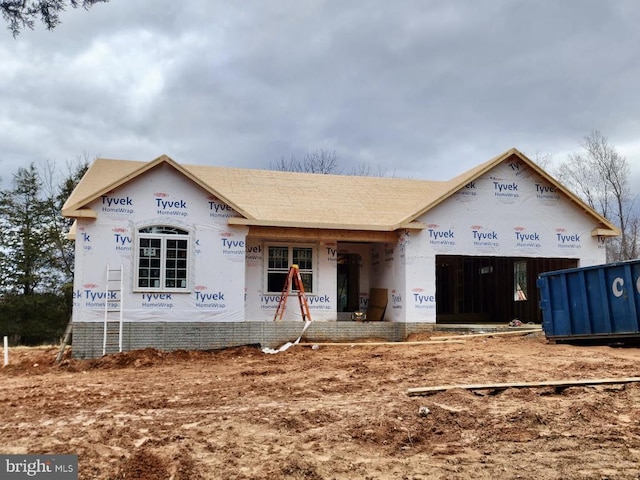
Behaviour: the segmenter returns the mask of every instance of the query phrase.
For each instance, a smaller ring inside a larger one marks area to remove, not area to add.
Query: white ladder
[[[122,299],[123,285],[123,269],[121,264],[116,270],[107,265],[106,270],[105,304],[104,321],[103,348],[103,355],[110,353],[122,352],[123,314],[123,303]]]

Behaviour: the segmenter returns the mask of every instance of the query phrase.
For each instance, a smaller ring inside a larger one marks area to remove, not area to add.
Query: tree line
[[[71,315],[74,256],[74,244],[66,237],[73,221],[62,217],[61,210],[64,203],[88,167],[87,158],[67,165],[67,171],[63,173],[51,162],[19,168],[8,182],[9,186],[0,191],[0,335],[8,335],[13,343],[32,344],[56,341],[64,331]]]

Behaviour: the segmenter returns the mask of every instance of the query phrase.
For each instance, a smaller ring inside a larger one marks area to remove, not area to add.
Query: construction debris
[[[539,327],[537,328],[529,328],[521,330],[513,330],[497,332],[492,332],[472,334],[462,334],[446,336],[431,336],[430,339],[434,341],[438,340],[443,341],[449,341],[453,339],[467,338],[482,337],[503,336],[514,335],[526,335],[532,333],[537,333],[543,330]]]
[[[455,389],[477,390],[488,389],[500,390],[510,388],[523,388],[548,387],[565,388],[575,386],[584,386],[614,384],[619,384],[640,382],[640,377],[625,377],[621,378],[592,379],[580,380],[569,380],[551,381],[529,382],[498,383],[449,385],[425,387],[409,388],[406,393],[410,396],[429,395],[437,392]]]
[[[313,347],[320,346],[346,346],[350,347],[361,346],[401,346],[424,345],[454,344],[464,344],[465,340],[435,341],[430,340],[428,341],[384,342],[348,342],[310,343],[298,344],[301,346]]]

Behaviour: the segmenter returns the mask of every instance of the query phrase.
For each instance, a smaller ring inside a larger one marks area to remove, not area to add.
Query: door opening
[[[337,261],[337,284],[338,312],[354,312],[359,310],[360,272],[360,255],[356,253],[339,253]]]

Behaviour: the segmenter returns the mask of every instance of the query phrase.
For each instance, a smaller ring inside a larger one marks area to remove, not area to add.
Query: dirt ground
[[[56,348],[10,349],[10,365],[0,370],[0,453],[30,453],[79,454],[81,479],[406,479],[640,479],[640,384],[583,386],[558,389],[552,387],[472,391],[459,388],[426,396],[408,396],[407,388],[453,384],[637,377],[640,349],[549,344],[540,333],[524,336],[469,337],[464,344],[380,346],[297,346],[273,356],[251,346],[214,352],[162,352],[150,349],[87,360],[66,359],[55,365]]]

